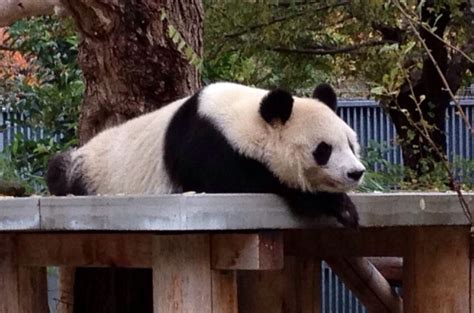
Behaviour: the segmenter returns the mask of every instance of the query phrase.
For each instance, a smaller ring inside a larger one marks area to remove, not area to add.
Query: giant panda
[[[325,83],[314,89],[313,98],[297,97],[282,89],[265,90],[232,83],[221,82],[206,86],[192,96],[174,102],[162,108],[101,132],[82,147],[56,155],[50,160],[47,175],[47,182],[50,192],[55,195],[128,194],[164,194],[190,191],[212,193],[275,193],[283,197],[296,214],[313,216],[323,214],[335,216],[343,225],[354,227],[358,226],[358,215],[355,207],[346,192],[356,187],[362,179],[365,169],[359,158],[359,146],[356,134],[335,112],[337,99],[333,89]]]

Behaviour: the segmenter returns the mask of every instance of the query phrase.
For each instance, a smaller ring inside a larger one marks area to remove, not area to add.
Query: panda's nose
[[[350,172],[347,174],[349,178],[354,179],[352,180],[358,181],[362,176],[364,174],[365,170],[360,170],[362,171],[356,171]]]

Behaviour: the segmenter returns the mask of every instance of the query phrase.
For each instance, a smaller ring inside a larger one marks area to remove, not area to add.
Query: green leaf
[[[379,87],[375,87],[370,90],[370,93],[376,95],[380,96],[383,95],[387,93],[386,89],[382,86],[377,86]]]

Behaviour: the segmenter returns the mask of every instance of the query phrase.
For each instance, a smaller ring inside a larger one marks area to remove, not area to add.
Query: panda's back
[[[187,98],[175,101],[156,111],[138,117],[118,126],[106,130],[100,133],[84,146],[72,152],[72,159],[79,163],[82,168],[81,172],[85,174],[84,180],[87,185],[87,189],[96,194],[145,194],[168,193],[175,191],[165,170],[163,159],[163,149],[165,134],[171,119]]]

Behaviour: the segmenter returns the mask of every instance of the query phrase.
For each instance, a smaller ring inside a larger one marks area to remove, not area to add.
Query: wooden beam
[[[325,260],[332,269],[346,285],[357,297],[364,305],[370,313],[375,312],[398,313],[402,313],[402,301],[400,297],[395,294],[387,281],[366,258],[354,257],[350,258],[329,258]]]
[[[210,242],[209,235],[203,234],[191,234],[187,235],[161,235],[153,237],[153,277],[154,313],[184,313],[193,312],[212,313],[211,302],[212,304],[211,289]]]
[[[409,231],[411,239],[408,243],[407,250],[404,260],[404,313],[430,313],[469,312],[470,278],[469,235],[469,227],[457,227],[421,227]]]
[[[49,234],[22,234],[18,235],[18,255],[19,261],[22,265],[33,266],[52,266],[85,267],[89,266],[98,267],[142,267],[151,268],[151,250],[152,234],[135,234],[131,233],[113,234],[91,234],[73,233],[65,234],[51,233]]]
[[[403,277],[403,258],[399,257],[368,257],[368,259],[382,275],[389,281],[397,284],[401,284]]]
[[[16,253],[16,240],[15,235],[6,235],[0,234],[0,313],[28,313],[32,312],[45,313],[49,312],[47,300],[46,268],[29,268],[19,266]]]
[[[336,229],[310,230],[289,230],[285,232],[284,243],[285,255],[302,255],[311,256],[324,259],[328,257],[376,256],[402,256],[404,251],[405,243],[409,239],[407,235],[406,228],[398,227],[389,227],[385,228],[376,228],[353,230],[340,228]]]
[[[239,272],[238,280],[239,308],[239,312],[252,313],[268,312],[277,313],[319,313],[321,304],[320,294],[321,272],[320,261],[312,258],[298,257],[285,257],[285,265],[283,270],[257,271],[243,271]]]
[[[283,234],[279,231],[265,231],[267,232],[232,234],[217,234],[211,235],[212,257],[212,265],[214,269],[241,270],[261,270],[282,269],[284,257],[283,252]]]
[[[62,234],[53,233],[49,234],[21,234],[17,236],[18,252],[18,257],[20,264],[28,266],[105,267],[121,267],[152,268],[152,258],[151,246],[153,234],[145,234],[122,233],[118,234],[90,234],[76,233]],[[283,267],[283,236],[281,232],[267,232],[244,234],[212,234],[212,255],[213,269],[277,269]]]

